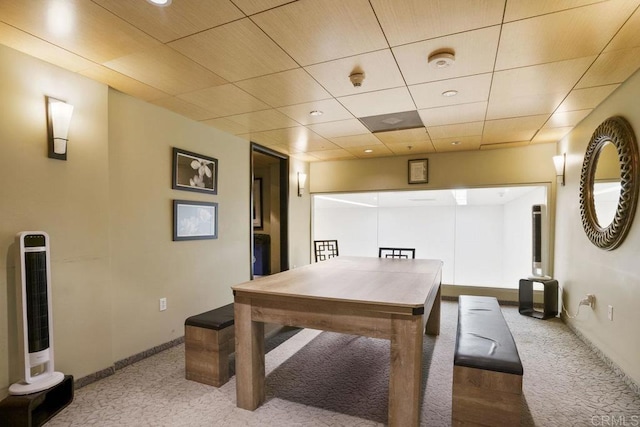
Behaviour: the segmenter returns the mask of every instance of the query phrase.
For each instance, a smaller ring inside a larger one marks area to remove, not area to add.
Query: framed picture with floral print
[[[218,160],[216,159],[173,147],[173,170],[172,189],[201,192],[212,194],[217,194],[217,184]]]
[[[173,216],[174,220],[173,233],[173,241],[212,239],[217,239],[218,235],[217,231],[218,219],[218,203],[189,201],[185,200],[173,200]]]

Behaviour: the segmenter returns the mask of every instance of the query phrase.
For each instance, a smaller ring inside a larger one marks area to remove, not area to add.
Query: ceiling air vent
[[[417,111],[413,110],[413,111],[400,112],[375,116],[361,117],[359,119],[372,133],[379,132],[391,131],[409,129],[424,127],[420,117]]]

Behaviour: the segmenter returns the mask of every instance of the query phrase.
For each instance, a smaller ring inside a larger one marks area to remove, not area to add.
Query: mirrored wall
[[[532,240],[531,207],[535,204],[547,204],[547,187],[543,185],[468,189],[330,194],[314,194],[313,199],[313,240],[338,239],[340,255],[365,256],[378,256],[378,247],[416,248],[416,257],[443,260],[443,283],[470,286],[517,288],[519,279],[530,276],[532,267]]]

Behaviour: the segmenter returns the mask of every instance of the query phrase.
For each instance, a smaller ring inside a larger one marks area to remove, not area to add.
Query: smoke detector
[[[438,69],[450,67],[455,61],[455,56],[453,52],[447,51],[445,52],[441,52],[430,55],[428,59],[428,64],[432,67]]]
[[[349,77],[351,82],[355,88],[360,87],[361,87],[363,81],[366,75],[362,72],[353,72]]]

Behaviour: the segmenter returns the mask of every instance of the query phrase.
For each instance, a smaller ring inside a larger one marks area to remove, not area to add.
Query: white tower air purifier
[[[547,275],[548,265],[548,229],[546,205],[540,204],[532,205],[532,273],[534,278],[551,278]]]
[[[38,231],[20,232],[16,237],[19,248],[18,259],[16,263],[17,280],[20,287],[17,293],[19,349],[24,363],[24,380],[13,384],[9,388],[9,393],[13,395],[23,395],[42,391],[52,387],[62,382],[65,376],[61,373],[54,371],[54,358],[52,328],[51,282],[50,267],[49,238],[46,232]]]

